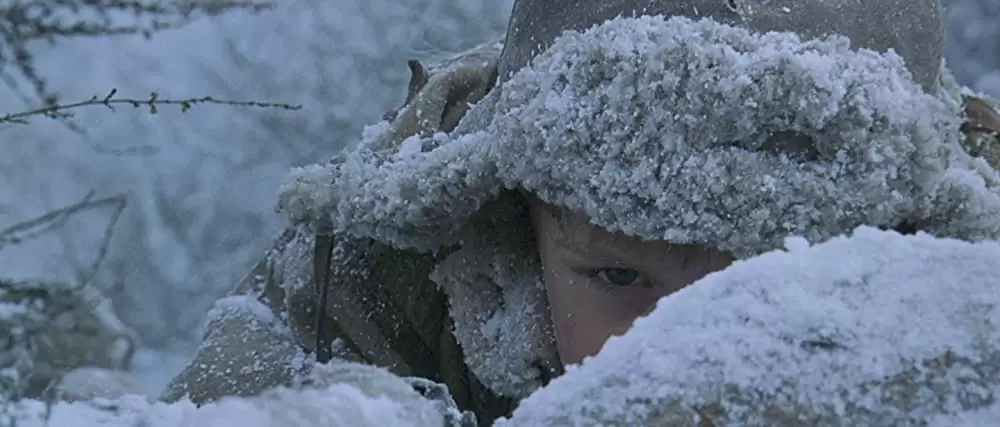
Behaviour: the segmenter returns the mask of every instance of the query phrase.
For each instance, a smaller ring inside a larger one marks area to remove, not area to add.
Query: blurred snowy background
[[[101,197],[123,194],[129,202],[115,228],[105,261],[93,282],[105,288],[125,322],[139,331],[146,349],[139,355],[136,368],[149,392],[154,393],[180,368],[199,338],[202,317],[213,301],[235,283],[259,257],[283,225],[273,211],[276,189],[289,167],[322,160],[352,141],[364,124],[371,123],[403,100],[408,74],[405,60],[460,50],[501,36],[513,0],[281,0],[275,9],[258,13],[238,12],[198,20],[182,28],[158,33],[148,40],[137,36],[71,40],[33,45],[39,71],[64,101],[82,100],[117,87],[122,96],[145,98],[152,90],[172,99],[208,95],[226,98],[276,101],[304,105],[301,111],[263,110],[208,105],[198,106],[185,114],[165,107],[156,115],[121,107],[116,114],[101,107],[78,111],[74,120],[86,133],[74,132],[59,121],[37,118],[29,125],[5,124],[5,147],[0,148],[0,228],[81,200],[89,194]],[[96,210],[72,218],[59,232],[0,251],[0,274],[6,277],[77,280],[99,254],[111,210]],[[945,0],[949,22],[947,58],[959,81],[975,89],[1000,96],[1000,2],[993,0]],[[33,105],[5,86],[0,86],[0,110],[17,111]]]

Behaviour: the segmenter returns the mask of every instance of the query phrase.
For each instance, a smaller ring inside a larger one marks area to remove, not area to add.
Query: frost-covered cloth
[[[777,248],[789,234],[820,242],[862,225],[915,228],[941,236],[978,240],[1000,238],[1000,198],[996,170],[964,149],[969,133],[963,134],[965,93],[955,85],[940,84],[930,94],[914,80],[899,55],[852,48],[844,36],[809,41],[787,32],[760,33],[704,19],[642,17],[613,19],[582,32],[568,32],[483,99],[451,133],[407,138],[397,150],[378,145],[385,126],[371,127],[359,147],[327,163],[294,170],[280,193],[279,208],[293,223],[331,222],[336,231],[398,247],[446,255],[432,277],[449,295],[458,338],[473,372],[500,394],[519,397],[543,384],[553,355],[544,317],[537,252],[530,244],[530,225],[514,188],[586,216],[605,229],[655,240],[706,245],[747,257]]]
[[[1000,344],[997,326],[1000,322],[1000,262],[1000,242],[973,243],[924,235],[906,236],[861,226],[851,237],[839,237],[811,247],[801,238],[789,239],[786,251],[776,251],[736,264],[660,301],[653,313],[637,321],[626,335],[611,339],[601,352],[523,401],[512,417],[497,426],[595,426],[599,425],[740,426],[886,426],[890,425],[965,426],[995,425],[1000,416]]]
[[[290,329],[263,303],[251,294],[235,293],[216,302],[209,314],[205,327],[206,331],[191,363],[169,383],[162,396],[163,400],[174,401],[186,398],[198,403],[226,396],[252,396],[277,386],[288,386],[296,375],[305,373],[310,367],[310,359],[296,342]]]
[[[388,426],[411,427],[446,427],[444,418],[431,401],[422,397],[403,380],[381,369],[364,365],[343,363],[338,365],[320,367],[313,375],[312,381],[300,383],[294,388],[277,388],[253,397],[227,397],[197,408],[190,400],[173,403],[154,402],[135,396],[112,400],[104,399],[72,403],[60,403],[53,406],[46,422],[47,407],[42,401],[26,401],[21,403],[17,425],[21,427],[63,426],[86,427],[127,426],[170,427],[227,427],[232,426],[255,427],[381,427]]]
[[[504,188],[525,188],[545,201],[582,213],[604,228],[655,240],[710,245],[745,256],[775,248],[786,234],[801,234],[812,240],[826,239],[858,224],[892,227],[904,222],[927,224],[931,231],[983,237],[1000,236],[1000,227],[962,231],[960,218],[941,226],[942,207],[929,201],[942,197],[981,196],[992,204],[949,213],[974,218],[1000,213],[1000,199],[990,191],[994,174],[978,170],[959,148],[962,100],[959,93],[926,94],[912,79],[898,55],[851,49],[845,37],[806,41],[791,33],[760,34],[704,19],[646,17],[610,21],[583,33],[568,33],[487,98],[488,108],[474,109],[453,134],[423,139],[423,151],[398,156],[360,149],[329,165],[304,169],[293,175],[282,197],[282,209],[293,221],[328,216],[338,228],[404,247],[432,250],[458,243],[469,218]],[[944,173],[958,167],[979,185]]]

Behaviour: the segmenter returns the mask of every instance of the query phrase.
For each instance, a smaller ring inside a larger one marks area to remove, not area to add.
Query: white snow
[[[162,349],[142,348],[134,354],[132,372],[139,384],[141,394],[148,396],[158,396],[174,376],[180,372],[186,366],[190,359],[190,355],[171,349]]]
[[[414,135],[403,140],[400,144],[399,150],[397,153],[397,158],[403,158],[411,156],[418,154],[422,151],[422,144],[421,139],[418,135]]]
[[[908,236],[861,227],[850,237],[841,237],[810,247],[795,244],[791,251],[775,251],[738,263],[660,301],[654,312],[638,321],[626,335],[610,339],[600,353],[523,401],[511,419],[497,425],[666,425],[694,425],[699,410],[712,417],[716,425],[764,426],[795,419],[799,425],[885,425],[929,422],[931,426],[950,426],[959,419],[996,419],[995,397],[1000,391],[1000,377],[994,367],[1000,355],[996,326],[1000,320],[1000,242],[971,243],[922,235]]]
[[[381,427],[388,426],[411,427],[440,427],[444,424],[443,414],[432,402],[423,398],[404,380],[378,368],[354,364],[341,364],[319,367],[312,377],[313,385],[299,388],[280,388],[268,391],[258,396],[242,398],[230,397],[198,407],[186,400],[171,404],[164,403],[133,395],[114,399],[99,399],[70,403],[55,403],[47,415],[45,402],[26,400],[14,407],[18,427],[66,426],[81,427],[137,426],[156,427],[281,427]]]
[[[290,391],[285,390],[271,394],[268,398],[229,398],[197,408],[188,401],[172,404],[155,402],[136,396],[113,400],[54,404],[46,421],[44,403],[39,401],[24,401],[18,427],[45,427],[57,425],[79,427],[108,427],[113,426],[130,427],[140,425],[147,427],[282,427],[382,427],[386,426],[413,427],[440,427],[444,421],[430,422],[404,410],[403,405],[388,398],[365,396],[353,386],[335,385],[323,390]]]
[[[215,302],[206,316],[206,324],[219,321],[223,321],[227,316],[243,315],[248,317],[252,323],[251,327],[268,327],[273,329],[277,332],[285,334],[291,334],[291,332],[285,324],[265,305],[254,295],[234,295],[221,298]]]
[[[128,395],[139,395],[143,393],[141,386],[135,377],[126,371],[105,369],[90,367],[83,367],[71,371],[60,377],[54,387],[57,396],[62,400],[72,401],[89,400],[97,398],[116,398]]]

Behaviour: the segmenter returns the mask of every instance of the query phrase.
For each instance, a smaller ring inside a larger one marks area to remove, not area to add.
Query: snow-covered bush
[[[32,339],[47,327],[52,318],[73,308],[68,305],[79,299],[73,296],[77,289],[69,284],[59,282],[13,281],[0,279],[0,426],[8,426],[7,412],[10,404],[20,399],[27,389],[35,368],[36,356]]]

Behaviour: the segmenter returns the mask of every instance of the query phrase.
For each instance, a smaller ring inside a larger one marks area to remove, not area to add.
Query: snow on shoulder
[[[849,237],[839,237],[811,247],[796,241],[785,251],[775,251],[742,261],[660,301],[654,313],[637,321],[631,332],[609,341],[602,352],[524,400],[510,419],[498,422],[500,426],[639,425],[701,426],[970,425],[1000,416],[1000,406],[994,400],[1000,389],[1000,338],[997,332],[1000,273],[1000,242],[971,243],[926,235],[904,236],[861,226]]]

